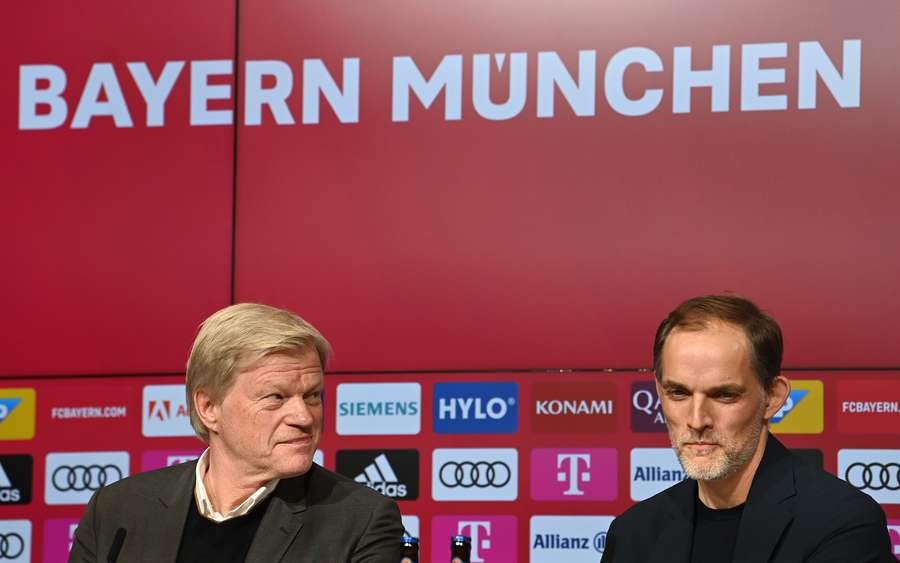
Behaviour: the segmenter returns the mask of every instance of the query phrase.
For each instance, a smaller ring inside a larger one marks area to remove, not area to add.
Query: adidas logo
[[[22,492],[18,487],[14,485],[9,477],[6,469],[4,468],[2,463],[0,463],[0,504],[18,504],[23,503]]]
[[[363,472],[358,474],[354,480],[367,486],[386,496],[393,497],[407,497],[407,489],[406,485],[400,482],[394,470],[391,466],[385,454],[379,454],[372,463],[366,466]]]
[[[5,471],[1,463],[0,466],[0,488],[9,488],[13,486]]]

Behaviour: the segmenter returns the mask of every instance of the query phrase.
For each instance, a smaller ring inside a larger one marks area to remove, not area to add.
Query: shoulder
[[[310,502],[323,502],[361,505],[374,508],[380,505],[395,505],[394,501],[362,484],[356,482],[348,478],[317,465],[313,464],[308,474],[308,493]]]
[[[692,508],[683,502],[683,498],[692,499],[694,481],[685,480],[670,487],[632,506],[616,518],[614,522],[617,532],[628,532],[634,530],[659,530],[661,526],[653,526],[657,522],[670,520],[672,514],[681,511],[689,512]]]
[[[797,501],[798,510],[808,518],[832,522],[836,520],[883,519],[883,511],[876,501],[847,482],[810,463],[795,457],[794,461],[795,481],[798,496]]]
[[[133,475],[106,486],[102,490],[105,497],[113,497],[123,495],[157,496],[163,491],[160,487],[185,478],[192,479],[196,469],[196,460],[184,463]]]

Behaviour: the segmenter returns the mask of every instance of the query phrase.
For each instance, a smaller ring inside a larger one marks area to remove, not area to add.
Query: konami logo
[[[534,404],[531,415],[532,429],[536,432],[583,433],[610,432],[615,430],[615,404],[616,388],[612,382],[578,382],[568,383],[564,386],[548,382],[534,384],[532,397]]]

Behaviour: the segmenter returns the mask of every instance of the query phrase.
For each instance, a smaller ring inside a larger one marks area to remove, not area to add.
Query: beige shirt
[[[275,489],[280,480],[276,478],[267,482],[253,493],[237,507],[223,515],[214,509],[208,495],[202,478],[208,470],[209,462],[209,449],[207,448],[197,461],[194,493],[196,502],[200,515],[214,522],[221,522],[245,515],[254,507],[267,498]]]

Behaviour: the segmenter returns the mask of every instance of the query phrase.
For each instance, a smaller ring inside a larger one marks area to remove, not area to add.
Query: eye
[[[304,396],[304,401],[308,404],[316,405],[320,403],[322,395],[321,391],[317,391],[312,393],[311,393]]]
[[[284,396],[279,393],[271,393],[265,397],[266,399],[271,400],[280,401],[284,399]]]
[[[671,398],[677,400],[686,398],[689,394],[683,389],[674,388],[676,389],[667,389],[666,394]]]

